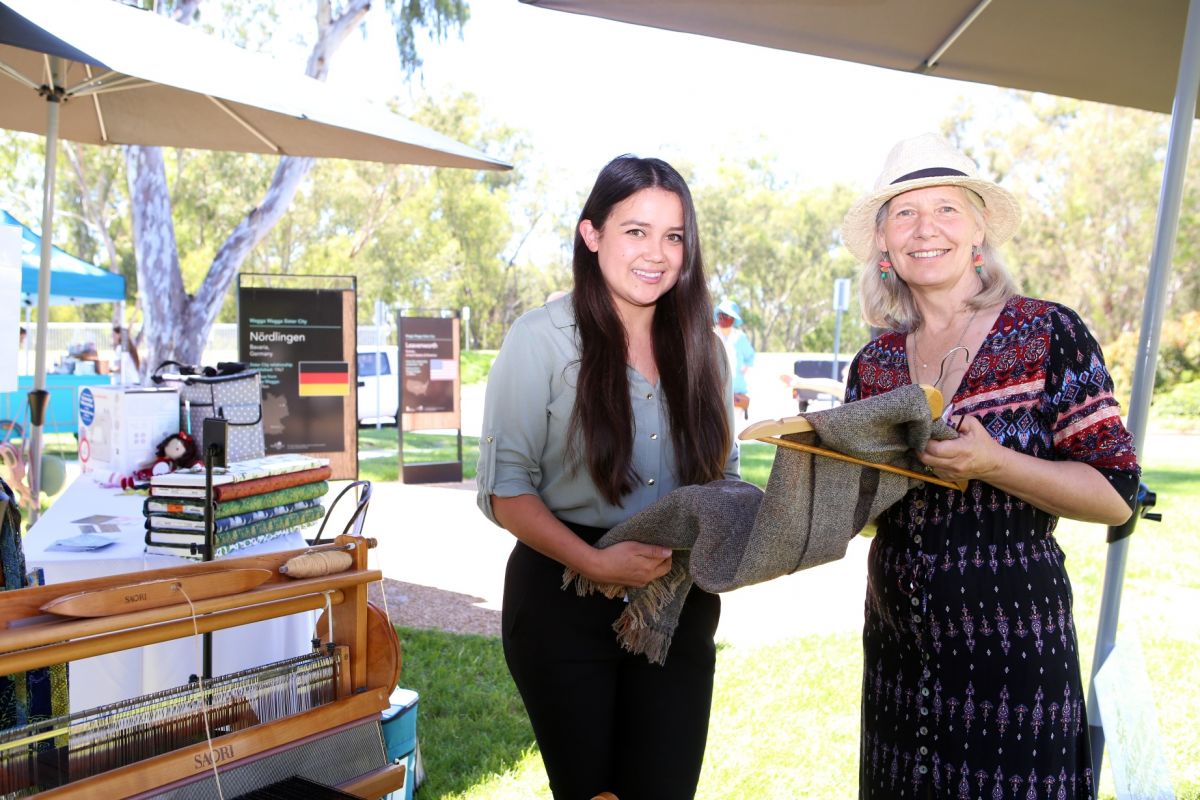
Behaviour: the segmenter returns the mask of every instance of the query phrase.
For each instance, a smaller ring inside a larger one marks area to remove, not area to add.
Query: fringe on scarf
[[[611,599],[626,595],[629,603],[612,626],[623,649],[630,652],[644,654],[653,663],[662,665],[665,661],[684,601],[692,583],[686,564],[686,559],[677,558],[668,572],[643,587],[634,588],[611,584],[600,584],[582,576],[570,568],[565,568],[562,589],[567,590],[573,582],[578,596],[585,596],[598,591]]]

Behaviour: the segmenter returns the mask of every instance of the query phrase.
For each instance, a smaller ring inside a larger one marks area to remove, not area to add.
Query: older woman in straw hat
[[[922,483],[880,517],[871,550],[865,611],[860,797],[1019,797],[1092,798],[1095,794],[1069,582],[1053,531],[1060,516],[1117,525],[1130,516],[1139,476],[1130,435],[1124,430],[1100,349],[1077,314],[1059,303],[1019,296],[996,248],[1014,234],[1020,211],[1010,192],[979,176],[975,163],[933,133],[897,143],[875,187],[852,207],[842,227],[847,246],[862,263],[861,296],[865,319],[887,331],[864,347],[851,363],[846,401],[862,399],[909,383],[934,384],[947,400],[947,419],[960,433],[956,440],[930,443],[920,457],[928,470],[948,479],[970,481],[962,492]]]

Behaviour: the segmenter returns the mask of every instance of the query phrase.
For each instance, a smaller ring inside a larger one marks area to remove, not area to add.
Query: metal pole
[[[831,378],[836,381],[839,377],[839,361],[840,333],[842,318],[842,311],[840,308],[836,311],[835,320],[835,332],[833,346],[833,357]]]
[[[1144,299],[1142,324],[1136,358],[1133,388],[1127,422],[1137,453],[1142,455],[1149,409],[1153,389],[1161,326],[1174,246],[1177,234],[1185,173],[1200,81],[1200,0],[1190,0],[1169,136],[1155,237],[1150,263],[1147,292]],[[1098,782],[1104,747],[1104,733],[1095,694],[1094,677],[1114,647],[1129,540],[1121,538],[1109,544],[1088,698],[1088,716],[1091,740],[1093,772]]]
[[[37,521],[40,510],[41,462],[44,404],[40,411],[32,407],[33,403],[43,401],[46,382],[46,351],[47,347],[52,245],[59,118],[59,82],[61,59],[57,57],[48,57],[51,83],[47,96],[47,122],[43,201],[37,310],[38,314],[35,366],[34,391],[31,395],[31,432],[29,448],[29,482],[31,497],[29,516],[30,525]]]

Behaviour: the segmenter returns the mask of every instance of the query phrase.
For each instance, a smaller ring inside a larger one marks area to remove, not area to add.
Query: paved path
[[[510,534],[489,522],[476,507],[474,484],[450,487],[376,483],[366,533],[380,539],[379,564],[388,578],[421,587],[435,587],[451,595],[442,599],[453,609],[464,603],[497,613],[501,604],[504,567],[514,541]],[[736,644],[755,643],[806,633],[858,630],[861,624],[868,540],[859,537],[852,542],[847,559],[725,595],[718,639]],[[794,415],[798,409],[778,375],[791,371],[793,355],[763,353],[750,377],[751,419],[737,418],[737,430],[756,420]],[[473,384],[462,388],[462,428],[464,435],[480,435],[485,384]]]
[[[514,541],[510,534],[489,522],[476,507],[473,487],[420,486],[381,482],[375,486],[365,533],[379,539],[378,564],[388,578],[417,586],[434,587],[452,595],[441,599],[452,609],[462,603],[499,613],[505,564]],[[848,556],[840,561],[724,595],[718,639],[736,644],[754,644],[807,633],[857,630],[861,624],[866,552],[869,541],[860,537],[853,540]]]
[[[449,487],[377,483],[368,523],[368,534],[380,538],[380,565],[389,578],[422,587],[433,587],[450,594],[457,603],[494,614],[497,627],[505,564],[514,539],[505,531],[491,524],[476,507],[474,484]],[[858,536],[851,544],[846,558],[837,562],[724,595],[718,639],[734,644],[754,644],[803,634],[860,631],[869,540]],[[778,358],[756,368],[757,380],[751,382],[753,420],[796,414],[790,391],[779,382],[777,373],[790,371],[790,362]],[[1147,456],[1181,460],[1200,451],[1200,436],[1157,434],[1147,437]],[[478,435],[482,415],[483,385],[463,387],[463,434]],[[739,429],[747,423],[739,418]]]

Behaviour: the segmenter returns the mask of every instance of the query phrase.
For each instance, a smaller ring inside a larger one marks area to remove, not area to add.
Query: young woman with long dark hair
[[[625,604],[598,594],[584,597],[562,589],[564,566],[598,583],[642,586],[669,571],[671,550],[634,541],[599,550],[591,545],[606,531],[680,486],[738,476],[737,451],[733,444],[731,394],[723,353],[711,329],[712,312],[690,191],[679,173],[662,160],[621,156],[603,168],[582,211],[574,238],[574,292],[524,315],[511,328],[489,375],[478,474],[480,508],[518,538],[506,572],[502,628],[505,657],[528,711],[556,800],[587,800],[605,790],[623,800],[689,798],[694,795],[704,752],[711,697],[719,598],[692,588],[664,666],[620,649],[611,626]]]

